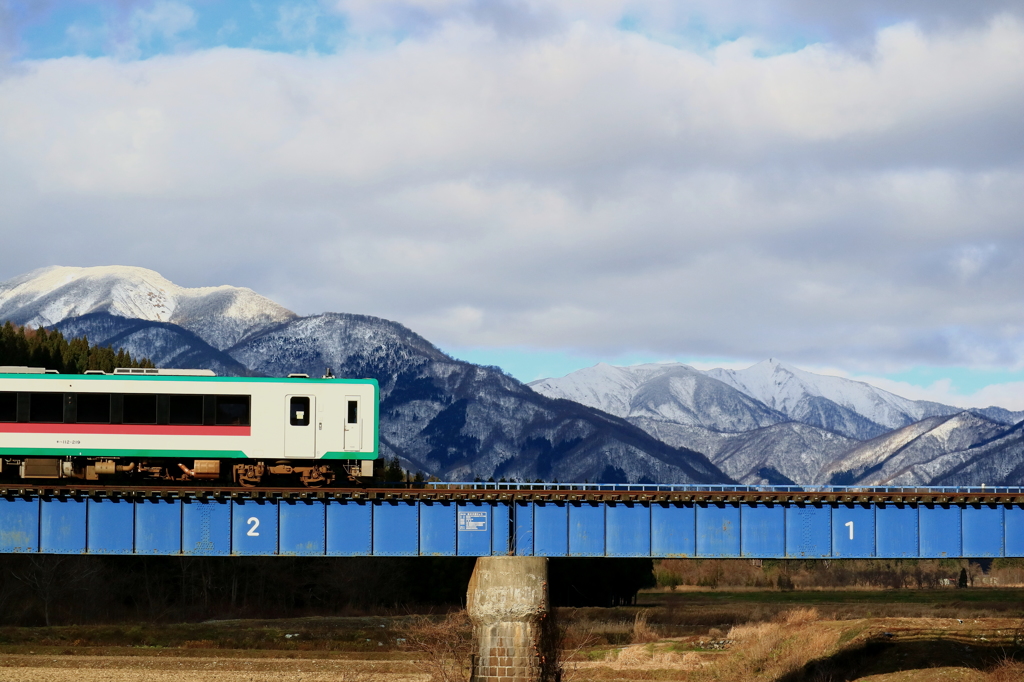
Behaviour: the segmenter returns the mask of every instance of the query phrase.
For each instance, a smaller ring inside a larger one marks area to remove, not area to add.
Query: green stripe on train
[[[320,459],[331,460],[373,460],[378,459],[379,455],[378,450],[375,449],[374,451],[369,453],[359,452],[325,452]]]

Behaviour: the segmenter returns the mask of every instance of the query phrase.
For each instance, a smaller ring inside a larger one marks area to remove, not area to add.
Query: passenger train
[[[42,368],[0,367],[0,480],[75,479],[100,482],[126,478],[156,481],[228,481],[244,486],[299,483],[312,487],[330,484],[340,477],[353,481],[372,475],[373,462],[378,456],[378,417],[379,387],[374,379],[352,380],[326,376],[319,379],[297,374],[284,378],[219,377],[209,370],[117,369],[113,374],[91,371],[83,375],[63,375]]]

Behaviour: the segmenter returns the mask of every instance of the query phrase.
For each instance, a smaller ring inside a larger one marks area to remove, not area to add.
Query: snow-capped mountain
[[[92,342],[121,347],[166,367],[202,367],[224,374],[283,375],[297,371],[319,376],[329,366],[338,376],[375,377],[381,385],[381,445],[384,456],[397,455],[408,466],[452,480],[479,477],[610,482],[691,482],[908,484],[1024,484],[1024,413],[993,407],[968,412],[935,403],[908,400],[861,382],[816,374],[770,360],[744,370],[699,370],[678,363],[627,367],[599,366],[525,386],[497,369],[456,361],[399,323],[361,315],[327,314],[302,318],[250,290],[231,287],[186,289],[140,267],[54,268],[40,270],[0,283],[0,321],[56,327],[68,336],[87,335]]]
[[[221,374],[284,375],[300,371],[318,377],[330,366],[337,376],[376,378],[381,385],[381,454],[400,457],[406,466],[449,479],[495,478],[581,480],[600,482],[727,482],[731,480],[699,453],[668,445],[626,421],[577,403],[546,398],[497,370],[454,360],[417,334],[395,322],[361,315],[327,314],[301,318],[248,290],[225,287],[186,290],[145,269],[113,267],[109,268],[48,268],[0,284],[0,320],[57,327],[67,336],[87,336],[92,342],[126,349],[136,357],[149,357],[162,367],[210,368]]]
[[[954,452],[923,466],[922,478],[927,478],[932,485],[969,486],[985,485],[996,486],[1019,486],[1024,484],[1024,420],[1011,427],[999,437],[966,450]]]
[[[627,419],[650,418],[732,433],[792,421],[814,426],[859,440],[866,440],[929,417],[955,415],[962,409],[924,400],[911,400],[859,381],[816,374],[770,359],[744,370],[699,370],[677,363],[617,367],[599,365],[555,379],[543,379],[529,383],[530,387],[548,396],[574,400]],[[1018,413],[1006,413],[1012,418]]]
[[[913,401],[893,394],[865,383],[840,377],[815,374],[771,359],[742,370],[713,369],[708,371],[708,375],[720,380],[786,415],[789,419],[813,425],[861,440],[874,437],[931,416],[956,414],[960,409],[926,401]]]
[[[858,442],[833,432],[790,421],[789,417],[730,385],[681,363],[659,363],[620,367],[602,363],[556,379],[544,379],[528,384],[535,390],[550,397],[571,400],[623,417],[669,445],[702,452],[717,466],[738,482],[751,484],[772,483],[781,484],[807,480],[818,475],[819,469]]]
[[[68,319],[99,312],[132,319],[170,323],[192,332],[216,349],[223,350],[270,326],[295,318],[294,313],[248,289],[226,286],[195,288],[180,287],[153,271],[136,267],[114,266],[84,268],[55,266],[37,270],[0,283],[0,320],[10,320],[15,323],[49,327]]]
[[[726,432],[739,432],[788,421],[788,417],[729,385],[687,365],[678,363],[650,364],[622,367],[602,363],[580,370],[559,379],[547,379],[531,382],[530,387],[542,394],[554,398],[573,400],[624,418],[647,418]]]
[[[770,359],[744,370],[700,370],[678,363],[651,364],[623,367],[600,364],[559,378],[535,381],[529,385],[546,396],[575,400],[625,418],[666,443],[702,452],[729,476],[744,483],[811,483],[926,484],[973,457],[974,449],[1023,419],[1024,414],[994,407],[966,412],[959,408],[931,402],[909,400],[862,382],[811,373]]]
[[[953,416],[931,417],[855,446],[822,470],[817,482],[824,483],[829,482],[874,485],[926,485],[947,470],[952,462],[960,463],[971,457],[965,454],[977,446],[999,438],[1012,429],[969,412],[962,412]]]
[[[647,418],[632,418],[631,421],[655,437],[673,446],[686,448],[706,454],[713,463],[729,476],[741,483],[755,485],[786,485],[812,482],[820,478],[822,469],[851,448],[859,444],[856,440],[816,427],[796,422],[787,422],[737,433],[724,433],[704,428]]]
[[[582,405],[543,397],[495,368],[482,367],[450,358],[423,338],[398,323],[367,316],[331,313],[293,320],[259,334],[228,350],[232,357],[260,374],[279,375],[290,372],[321,373],[329,366],[339,376],[376,377],[381,387],[381,447],[386,456],[396,455],[414,467],[453,480],[470,480],[474,477],[615,482],[708,482],[728,479],[701,454],[661,442],[626,421]]]
[[[682,363],[662,363],[620,367],[602,364],[574,372],[564,377],[538,380],[530,383],[531,387],[547,396],[574,400],[626,418],[651,418],[726,432],[739,432],[789,421],[808,424],[858,440],[871,438],[930,416],[956,414],[960,409],[931,402],[908,400],[868,384],[839,377],[815,374],[769,359],[744,370],[714,369],[702,372]]]
[[[170,323],[126,318],[112,315],[104,311],[76,317],[67,318],[53,326],[68,338],[86,336],[93,344],[127,349],[134,358],[149,358],[160,368],[199,368],[210,369],[220,375],[243,376],[252,374],[249,369],[224,352],[215,348],[194,333]]]

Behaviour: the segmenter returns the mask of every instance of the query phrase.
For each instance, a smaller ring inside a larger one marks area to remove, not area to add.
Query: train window
[[[63,423],[63,393],[30,393],[30,422],[55,423]]]
[[[100,423],[105,424],[111,422],[111,398],[110,394],[104,393],[79,393],[77,397],[77,423]]]
[[[17,392],[0,392],[0,422],[17,422]]]
[[[127,424],[157,424],[157,404],[156,395],[150,394],[124,394],[123,399],[123,416],[122,423]]]
[[[349,400],[347,403],[348,407],[347,422],[349,424],[354,424],[358,423],[358,401],[354,400]]]
[[[290,400],[290,424],[297,426],[307,426],[310,422],[310,397],[292,397]]]
[[[203,425],[203,396],[199,395],[169,395],[169,419],[168,423],[174,425]]]
[[[233,425],[250,426],[250,397],[239,395],[228,395],[226,396],[216,396],[216,425]]]

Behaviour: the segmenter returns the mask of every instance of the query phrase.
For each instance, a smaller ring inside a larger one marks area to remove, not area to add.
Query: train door
[[[346,403],[344,431],[344,442],[343,446],[345,451],[356,451],[361,450],[362,444],[362,422],[363,418],[359,396],[345,396]]]
[[[292,458],[314,459],[316,454],[316,429],[317,431],[315,396],[291,395],[286,396],[285,457]]]

